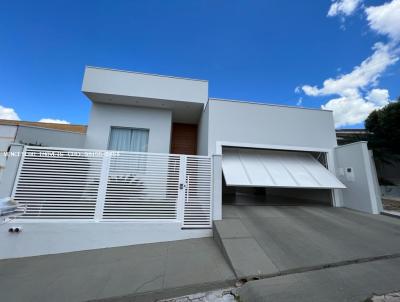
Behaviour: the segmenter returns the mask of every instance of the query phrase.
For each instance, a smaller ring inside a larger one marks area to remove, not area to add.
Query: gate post
[[[222,220],[222,155],[218,154],[213,154],[212,157],[212,195],[211,199],[212,203],[211,202],[212,210],[212,220]]]
[[[186,179],[187,155],[180,155],[179,176],[178,198],[177,201],[177,220],[182,223],[182,227],[184,223],[184,214],[186,194],[186,188],[187,184]]]
[[[97,221],[101,220],[103,218],[103,214],[105,199],[107,188],[110,165],[111,154],[110,156],[108,153],[103,153],[102,165],[97,196],[94,220]]]

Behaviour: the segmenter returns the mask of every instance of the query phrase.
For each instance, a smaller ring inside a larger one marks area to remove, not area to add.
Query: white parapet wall
[[[181,229],[181,223],[175,222],[151,222],[147,223],[139,222],[59,222],[55,223],[49,222],[27,222],[26,221],[5,223],[0,225],[0,259],[16,258],[77,251],[122,246],[179,240],[206,237],[212,237],[212,229]],[[9,228],[18,227],[23,231],[10,233]]]
[[[86,66],[82,87],[82,91],[90,97],[94,94],[107,95],[109,99],[111,95],[139,98],[143,98],[149,100],[170,100],[180,102],[187,102],[198,103],[202,105],[206,103],[208,98],[208,82],[204,80],[199,80],[166,76],[110,69]]]

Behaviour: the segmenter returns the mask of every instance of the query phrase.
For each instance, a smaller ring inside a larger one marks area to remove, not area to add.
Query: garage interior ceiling
[[[304,152],[253,149],[237,148],[224,148],[223,153],[222,166],[223,172],[227,186],[270,187],[293,188],[309,188],[322,189],[345,188],[345,186],[327,169],[313,157],[310,153]]]

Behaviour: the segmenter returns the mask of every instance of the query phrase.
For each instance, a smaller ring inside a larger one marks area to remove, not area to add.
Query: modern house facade
[[[198,129],[190,134],[195,136],[196,155],[211,155],[216,153],[218,143],[225,142],[234,142],[254,144],[284,145],[308,148],[333,149],[337,144],[331,111],[262,104],[209,98],[208,93],[208,81],[174,78],[155,75],[150,75],[88,67],[85,74],[82,90],[92,102],[92,106],[85,143],[86,148],[95,149],[107,149],[110,132],[110,128],[114,126],[141,129],[148,129],[151,134],[147,152],[170,153],[177,138],[172,131],[174,124],[192,125]],[[279,131],[275,128],[279,125]]]
[[[17,236],[6,235],[11,244],[2,252],[1,257],[34,255],[113,246],[212,236],[213,221],[222,219],[223,203],[238,205],[254,203],[263,205],[274,204],[282,205],[321,204],[326,206],[343,207],[376,214],[381,210],[380,195],[372,158],[365,141],[337,147],[332,111],[209,98],[207,81],[146,74],[92,67],[86,67],[82,90],[92,103],[87,130],[82,149],[25,147],[25,151],[32,151],[9,167],[8,175],[15,180],[11,188],[2,188],[2,192],[9,192],[17,201],[27,206],[27,214],[12,224],[24,224],[24,232]],[[48,150],[62,155],[56,158],[38,157],[39,152]],[[102,156],[90,158],[81,154],[91,150],[99,152]],[[56,243],[51,247],[43,247],[48,239]],[[62,242],[56,239],[63,236]]]

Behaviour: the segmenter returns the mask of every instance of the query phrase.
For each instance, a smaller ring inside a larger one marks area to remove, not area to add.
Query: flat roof
[[[213,98],[209,98],[209,101],[215,100],[218,101],[233,102],[238,103],[253,104],[269,106],[280,107],[296,109],[309,110],[313,110],[327,112],[333,112],[333,110],[322,109],[318,108],[311,108],[295,106],[286,105],[278,104],[265,103],[261,102],[253,101],[237,100],[231,99]]]
[[[311,108],[296,106],[285,105],[279,104],[267,103],[255,101],[241,100],[231,99],[217,98],[209,97],[205,106],[206,108],[208,101],[213,100],[220,101],[233,102],[253,104],[270,106],[274,106],[288,108],[308,110],[313,110],[329,112],[334,112],[330,110],[318,108]],[[154,76],[163,78],[167,78],[187,80],[206,82],[208,83],[208,80],[199,79],[183,77],[164,75],[149,73],[118,69],[101,67],[86,65],[86,68],[90,68],[95,69],[112,71],[128,73],[142,75]]]
[[[69,124],[52,123],[36,122],[28,121],[12,120],[0,119],[0,125],[19,126],[23,126],[41,128],[57,130],[72,132],[84,134],[86,133],[87,125]]]
[[[369,131],[363,128],[355,129],[347,128],[345,129],[337,129],[336,132],[349,133],[366,133]]]
[[[154,76],[166,78],[170,78],[186,80],[199,81],[208,83],[208,80],[191,78],[174,76],[166,75],[162,75],[158,74],[141,72],[125,70],[110,68],[101,67],[86,65],[86,68],[90,68],[97,69],[113,71],[120,72],[137,74],[142,75]]]

